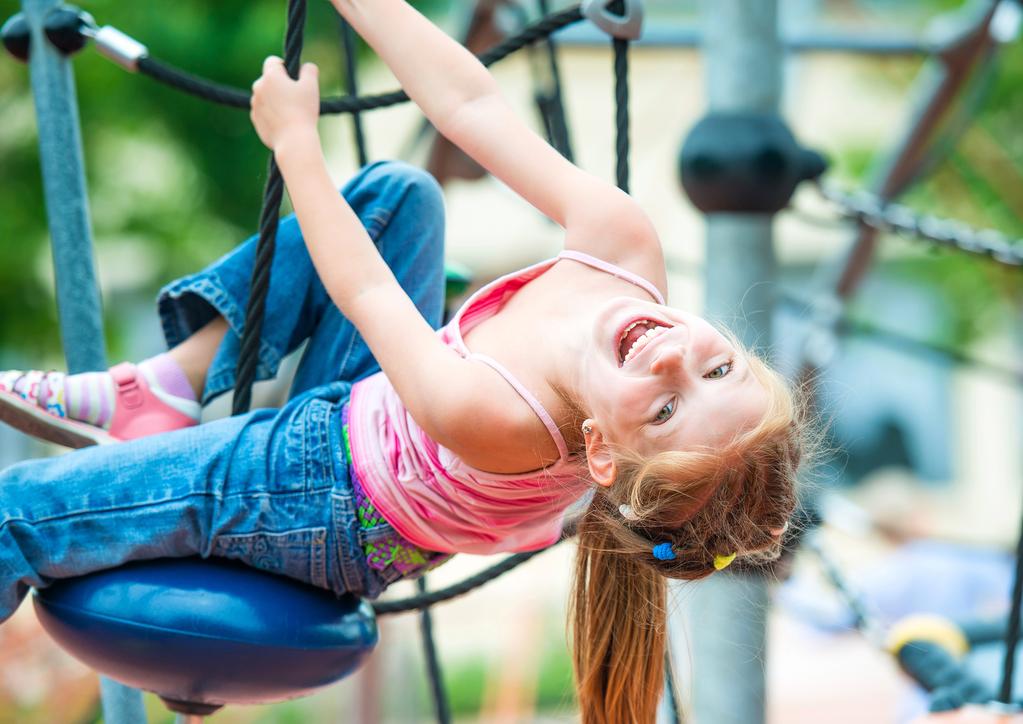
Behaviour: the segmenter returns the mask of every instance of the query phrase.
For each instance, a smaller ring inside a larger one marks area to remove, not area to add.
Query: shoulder
[[[659,236],[649,216],[633,198],[617,189],[609,188],[592,198],[580,200],[566,227],[565,249],[582,252],[615,265],[649,280],[666,296],[667,281],[663,251]]]
[[[514,474],[541,469],[561,458],[557,447],[543,423],[507,382],[485,365],[479,364],[481,374],[475,394],[448,403],[444,439],[437,441],[468,465],[476,469],[497,474]]]

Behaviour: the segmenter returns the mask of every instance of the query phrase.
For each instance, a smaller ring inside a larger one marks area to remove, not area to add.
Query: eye
[[[655,417],[655,424],[659,424],[664,422],[671,418],[674,413],[677,403],[675,397],[663,407],[662,407]]]
[[[731,372],[733,364],[733,361],[729,361],[715,368],[705,375],[705,378],[710,379],[721,379]]]

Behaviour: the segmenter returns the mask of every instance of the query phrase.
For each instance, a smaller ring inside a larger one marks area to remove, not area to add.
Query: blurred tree
[[[1014,240],[1023,237],[1023,138],[1017,131],[1023,115],[1023,95],[1018,92],[1023,79],[1023,44],[1018,40],[1000,48],[992,64],[974,74],[955,107],[967,111],[965,126],[938,143],[940,161],[899,200],[920,211],[960,220],[976,228],[995,228]],[[939,339],[930,340],[945,346],[962,347],[981,337],[1006,328],[1023,304],[1023,277],[1018,270],[952,251],[941,251],[914,243],[882,247],[878,268],[906,282],[927,287],[944,300],[947,319]],[[938,20],[946,30],[976,17],[976,10],[985,3],[962,0],[921,0],[894,4],[864,0],[845,4],[845,11],[857,15],[849,6],[869,17],[870,25],[906,27],[907,23],[923,26],[916,32],[928,33],[927,27]],[[864,67],[872,83],[909,91],[921,69],[922,60],[880,59]],[[845,147],[838,152],[832,173],[851,179],[854,185],[865,185],[876,160],[888,148]],[[913,93],[907,93],[906,119],[912,116]],[[953,125],[947,123],[939,138]]]
[[[101,281],[108,296],[111,288],[134,287],[151,294],[172,277],[192,271],[229,249],[256,226],[268,156],[252,130],[246,112],[215,105],[186,96],[143,77],[130,75],[88,47],[74,61],[97,255],[116,258]],[[4,52],[0,57],[0,180],[0,350],[16,349],[19,361],[40,359],[59,350],[33,108],[27,69]],[[173,2],[117,2],[113,0],[85,0],[79,4],[102,25],[113,25],[147,45],[153,56],[223,83],[248,89],[267,54],[281,54],[287,6],[285,0],[177,0]],[[320,64],[323,93],[341,93],[343,61],[336,11],[326,2],[309,2],[304,58]],[[106,298],[105,311],[113,355],[118,353],[119,309]],[[18,0],[0,0],[0,22],[21,10]],[[445,9],[448,0],[433,0],[412,3],[431,15]]]

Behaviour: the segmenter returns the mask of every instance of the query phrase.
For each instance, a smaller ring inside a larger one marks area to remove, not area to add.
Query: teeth
[[[627,327],[624,331],[622,335],[623,338],[633,329],[640,324],[644,323],[643,319],[633,323]]]
[[[626,355],[623,361],[623,364],[629,360],[645,347],[652,339],[669,328],[661,326],[656,326],[645,333],[635,342]],[[629,327],[626,331],[626,333],[640,323],[638,322]]]

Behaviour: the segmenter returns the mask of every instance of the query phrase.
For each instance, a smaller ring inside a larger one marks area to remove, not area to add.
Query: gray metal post
[[[101,698],[103,713],[103,719],[106,724],[143,724],[148,720],[143,703],[142,692],[119,683],[105,677],[100,677],[100,684]]]
[[[42,28],[47,12],[61,4],[60,0],[23,0],[23,11],[31,30],[30,74],[37,118],[41,164],[56,283],[57,300],[64,351],[69,371],[75,372],[106,368],[106,354],[102,326],[99,289],[94,266],[77,101],[70,63],[48,43]],[[111,724],[137,724],[146,720],[141,693],[103,678],[100,685],[106,723]]]
[[[676,661],[692,656],[691,713],[696,724],[756,724],[765,720],[765,674],[767,583],[763,577],[738,574],[726,571],[674,594],[683,604],[687,625],[674,616],[671,627]],[[705,77],[710,112],[777,112],[780,103],[782,50],[778,29],[777,0],[705,0],[703,8]],[[745,344],[763,351],[769,348],[776,282],[771,215],[719,213],[707,215],[705,315],[732,328]],[[680,637],[688,636],[689,653],[675,645]]]
[[[98,286],[94,267],[76,94],[70,64],[47,40],[43,31],[43,23],[47,12],[61,4],[60,0],[23,0],[24,14],[31,30],[30,72],[38,125],[41,165],[57,287],[57,300],[64,352],[71,372],[105,369],[106,361]]]

